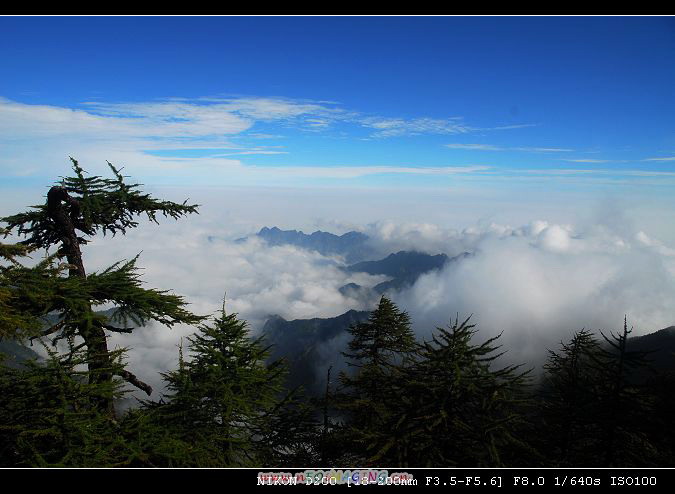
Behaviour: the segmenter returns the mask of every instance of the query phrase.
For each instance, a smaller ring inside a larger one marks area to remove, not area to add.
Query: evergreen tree
[[[645,432],[645,423],[650,420],[653,414],[653,404],[652,397],[641,378],[651,368],[647,358],[648,352],[628,349],[628,337],[632,331],[628,329],[627,321],[624,317],[623,332],[616,334],[612,333],[608,336],[601,332],[605,344],[595,359],[596,371],[601,380],[598,391],[599,408],[598,419],[602,422],[603,436],[601,454],[605,467],[644,466],[653,466],[658,460],[658,453]]]
[[[367,322],[354,325],[348,329],[352,337],[348,345],[349,351],[342,354],[353,361],[351,364],[362,369],[370,367],[379,369],[383,369],[400,357],[411,351],[415,345],[415,339],[410,324],[410,319],[407,313],[402,311],[386,296],[382,296],[377,308],[371,314]]]
[[[335,464],[325,455],[323,429],[316,417],[316,404],[304,394],[300,388],[289,392],[284,392],[285,396],[280,399],[263,423],[259,452],[260,456],[259,464],[268,467],[298,467],[310,465],[319,465],[326,466]]]
[[[156,455],[162,455],[160,449],[168,443],[190,444],[200,451],[197,455],[191,453],[182,458],[167,456],[166,460],[173,466],[248,466],[259,465],[262,458],[269,458],[269,436],[272,420],[276,417],[285,369],[280,361],[264,364],[269,355],[269,349],[263,345],[261,338],[251,339],[245,322],[238,319],[236,314],[226,314],[224,308],[211,324],[200,324],[197,333],[188,338],[190,359],[180,358],[178,370],[163,374],[169,391],[161,403],[146,402],[146,408],[165,429],[167,435],[153,448]],[[204,458],[208,458],[208,464],[203,463]]]
[[[35,269],[15,265],[3,269],[0,288],[0,303],[14,308],[1,319],[3,333],[8,336],[35,330],[35,317],[50,315],[57,320],[39,334],[78,343],[70,347],[86,351],[87,381],[105,392],[92,398],[100,410],[113,411],[112,379],[117,376],[150,394],[151,389],[126,368],[116,364],[107,344],[107,334],[111,332],[130,333],[132,329],[126,327],[128,318],[140,326],[151,318],[169,326],[178,323],[196,323],[201,319],[185,309],[186,304],[181,297],[163,291],[142,288],[135,260],[114,264],[103,272],[87,274],[82,259],[81,245],[86,245],[90,237],[99,233],[116,235],[138,225],[136,217],[143,214],[154,223],[160,214],[176,219],[195,212],[198,206],[157,200],[139,191],[139,184],[127,184],[119,170],[109,163],[114,178],[88,177],[75,159],[71,159],[75,176],[66,178],[48,190],[46,204],[34,206],[29,211],[0,219],[6,224],[5,235],[13,233],[26,238],[17,246],[3,247],[3,256],[12,262],[14,255],[26,254],[28,250],[59,248]],[[113,317],[108,317],[94,312],[93,307],[108,303],[116,308]],[[58,260],[66,258],[66,264],[59,264]],[[116,321],[124,323],[122,327],[115,326]]]
[[[0,365],[0,467],[56,466],[79,467],[102,467],[125,466],[133,456],[133,449],[125,442],[120,424],[92,403],[103,394],[115,397],[123,395],[118,381],[92,384],[88,383],[82,366],[86,363],[86,354],[81,350],[74,350],[66,356],[59,355],[46,345],[50,357],[43,362],[29,361],[24,363],[20,369],[13,369]],[[110,355],[114,365],[121,369],[120,359],[123,351],[117,351]]]
[[[542,395],[542,427],[540,436],[541,448],[546,454],[553,466],[595,466],[603,464],[599,452],[601,437],[600,427],[597,418],[599,412],[598,389],[599,382],[596,362],[599,357],[600,347],[595,337],[588,330],[581,330],[573,335],[569,343],[561,343],[561,348],[559,352],[549,351],[548,361],[545,365],[544,387]]]
[[[0,339],[14,339],[21,340],[38,335],[43,325],[40,319],[44,309],[42,301],[47,294],[40,289],[42,279],[50,275],[59,275],[58,270],[49,270],[48,262],[39,264],[32,268],[25,268],[18,259],[25,258],[34,250],[27,246],[19,244],[7,244],[0,242],[0,297]],[[10,235],[8,230],[0,228],[0,235]]]
[[[401,466],[445,467],[449,466],[494,467],[507,465],[511,459],[536,454],[515,432],[522,418],[520,409],[524,400],[524,386],[529,371],[519,372],[516,365],[493,370],[494,361],[502,354],[494,354],[499,347],[493,346],[499,335],[477,346],[471,342],[475,332],[468,319],[461,323],[457,320],[448,329],[438,328],[431,340],[423,342],[417,358],[398,381],[400,388],[396,396],[399,405],[387,424],[389,440],[381,447],[376,458]]]
[[[658,465],[662,461],[648,433],[655,413],[653,392],[647,387],[650,366],[645,351],[631,351],[628,346],[629,330],[625,318],[623,332],[607,335],[601,332],[604,343],[599,342],[587,331],[577,332],[568,344],[562,344],[561,352],[550,352],[542,397],[543,450],[547,450],[551,463],[555,466],[600,467],[629,467]]]
[[[397,397],[397,380],[401,374],[401,368],[406,366],[414,354],[416,344],[408,314],[397,307],[391,300],[383,295],[377,308],[371,314],[367,322],[354,325],[348,329],[352,337],[348,346],[349,351],[342,354],[349,359],[348,364],[357,370],[352,376],[343,372],[340,376],[341,386],[336,398],[339,402],[339,408],[346,416],[346,430],[340,434],[344,437],[348,437],[350,442],[344,442],[345,446],[360,454],[361,459],[368,462],[376,451],[383,435],[389,435],[385,426],[395,409]]]

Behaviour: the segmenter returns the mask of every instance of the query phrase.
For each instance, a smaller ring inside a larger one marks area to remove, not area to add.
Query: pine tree
[[[40,337],[53,336],[55,341],[62,339],[78,343],[70,348],[86,351],[87,382],[106,392],[92,398],[100,410],[113,412],[112,382],[115,375],[150,394],[151,388],[123,366],[115,363],[114,354],[107,347],[107,334],[111,332],[130,333],[132,329],[126,327],[129,319],[140,326],[151,318],[170,327],[178,322],[192,324],[202,320],[185,309],[186,304],[181,297],[164,291],[142,288],[135,259],[116,263],[102,272],[87,274],[82,258],[81,246],[86,245],[91,237],[99,233],[116,235],[138,226],[137,217],[143,215],[156,224],[159,214],[176,219],[197,212],[197,206],[157,200],[139,191],[139,184],[127,184],[120,171],[108,162],[113,175],[112,179],[86,175],[75,159],[71,159],[75,176],[65,178],[49,189],[46,204],[34,206],[29,211],[0,219],[6,224],[5,235],[12,233],[25,238],[19,245],[2,248],[5,259],[25,254],[30,250],[57,248],[56,252],[33,269],[19,265],[3,268],[0,289],[0,303],[13,308],[2,319],[2,330],[5,335],[25,334],[29,331],[35,332],[35,318],[48,315],[57,321],[39,333]],[[112,318],[96,313],[93,307],[108,303],[116,308]],[[124,323],[122,327],[114,326],[120,322]],[[65,258],[66,264],[58,263]]]
[[[548,360],[544,367],[546,373],[544,377],[542,397],[542,429],[538,439],[542,442],[541,450],[545,451],[552,465],[565,467],[576,466],[596,466],[603,463],[599,454],[601,435],[600,426],[598,422],[599,405],[598,396],[599,377],[595,362],[599,359],[600,346],[596,338],[588,330],[581,330],[573,335],[569,343],[561,342],[561,349],[557,352],[549,351]]]
[[[179,369],[163,374],[169,392],[160,403],[146,402],[146,408],[165,429],[166,435],[154,449],[156,455],[163,455],[158,449],[169,442],[191,445],[200,452],[181,458],[167,458],[159,461],[170,461],[172,466],[247,466],[260,465],[262,458],[269,458],[270,422],[276,417],[285,369],[281,362],[265,363],[270,351],[264,346],[261,338],[250,338],[246,322],[237,318],[236,314],[226,314],[224,308],[211,324],[201,324],[194,335],[188,338],[189,359],[180,358]]]
[[[0,295],[0,339],[14,339],[21,340],[38,335],[43,324],[40,319],[43,311],[43,300],[47,294],[40,290],[42,278],[51,275],[58,275],[58,270],[49,271],[47,263],[41,263],[32,268],[27,268],[20,263],[19,259],[27,257],[33,250],[27,246],[19,244],[6,244],[0,242]],[[8,230],[0,228],[0,235],[10,235]]]
[[[652,466],[658,461],[658,452],[647,436],[644,425],[653,416],[653,406],[652,399],[645,384],[636,379],[649,372],[650,366],[647,356],[649,352],[628,349],[628,339],[631,332],[628,328],[626,317],[624,317],[623,332],[616,334],[612,333],[608,336],[601,332],[605,343],[595,360],[596,372],[601,380],[598,389],[599,411],[598,418],[601,422],[603,433],[601,453],[605,467]]]
[[[345,442],[345,446],[361,453],[363,461],[369,462],[380,458],[372,458],[377,451],[383,436],[390,434],[385,426],[394,411],[395,403],[397,399],[397,379],[401,374],[401,368],[405,367],[414,354],[416,343],[408,314],[400,310],[388,297],[382,296],[378,306],[371,314],[367,322],[356,324],[348,329],[352,337],[348,345],[349,351],[342,354],[349,359],[348,364],[356,369],[352,376],[343,372],[340,376],[341,387],[336,396],[341,412],[346,414],[346,430],[340,433],[349,438],[350,443]]]
[[[545,434],[542,449],[547,451],[553,466],[602,467],[629,467],[658,465],[661,459],[647,431],[654,415],[654,396],[648,387],[646,377],[651,373],[646,351],[630,351],[628,344],[630,332],[625,318],[623,331],[617,334],[612,333],[608,336],[601,332],[604,343],[597,340],[587,331],[579,331],[568,344],[562,344],[561,352],[550,352],[543,392],[542,417]]]
[[[500,335],[478,345],[471,343],[475,332],[468,319],[460,323],[458,319],[448,328],[438,328],[430,341],[423,342],[417,358],[405,372],[397,394],[398,407],[388,423],[389,441],[380,449],[378,458],[387,458],[398,466],[446,467],[451,466],[494,467],[507,465],[511,458],[536,454],[516,433],[518,424],[522,419],[520,408],[525,398],[524,389],[529,371],[520,372],[517,365],[494,369],[494,361],[503,354],[495,353],[499,347],[493,345]]]
[[[259,445],[259,464],[268,467],[297,467],[311,465],[326,465],[335,464],[328,460],[325,453],[322,433],[323,429],[316,417],[316,404],[305,395],[301,388],[285,393],[272,410],[267,414],[267,418],[262,423]]]
[[[127,465],[133,456],[133,449],[123,438],[122,429],[117,421],[111,420],[109,414],[92,405],[103,394],[115,397],[122,397],[121,383],[115,381],[93,384],[87,382],[86,371],[81,368],[86,362],[86,353],[75,349],[67,355],[60,355],[45,344],[49,357],[43,361],[26,361],[17,369],[0,366],[0,467],[56,466],[77,467],[107,467]],[[122,368],[120,361],[123,351],[119,350],[110,355],[114,365]]]
[[[411,351],[415,345],[415,339],[412,331],[408,314],[402,311],[386,296],[382,296],[377,308],[371,314],[367,322],[356,324],[348,329],[352,337],[348,345],[349,352],[343,352],[344,356],[353,361],[351,364],[362,369],[369,367],[384,369],[389,364],[393,363],[395,359]]]

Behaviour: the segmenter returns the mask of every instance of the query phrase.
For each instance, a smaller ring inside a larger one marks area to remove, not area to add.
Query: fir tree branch
[[[122,377],[125,381],[142,390],[149,396],[152,394],[152,387],[140,380],[132,373],[126,370],[116,370],[115,375]]]
[[[109,331],[120,333],[132,333],[132,332],[134,328],[121,328],[109,325],[103,325],[103,328]]]
[[[40,335],[31,337],[30,339],[31,341],[37,338],[39,338],[47,336],[56,332],[63,328],[64,325],[66,321],[65,319],[55,324],[49,328],[43,331]]]

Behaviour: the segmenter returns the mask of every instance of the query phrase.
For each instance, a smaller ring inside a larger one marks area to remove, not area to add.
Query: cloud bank
[[[384,221],[362,226],[383,253],[406,249],[453,255],[467,251],[475,254],[422,277],[411,287],[391,295],[397,304],[410,313],[418,337],[427,339],[436,326],[446,326],[458,313],[460,318],[473,314],[480,342],[503,331],[502,341],[509,361],[539,366],[547,351],[581,328],[607,331],[620,329],[625,313],[637,336],[675,324],[675,250],[643,231],[611,219],[582,226],[537,220],[518,228],[494,223],[455,230],[435,225]],[[341,294],[339,288],[350,282],[372,287],[385,277],[346,273],[338,268],[344,260],[289,246],[270,247],[256,237],[237,244],[231,231],[208,222],[187,222],[139,228],[126,240],[97,240],[87,247],[86,261],[102,269],[111,259],[130,258],[143,246],[140,261],[148,287],[172,288],[187,299],[196,313],[207,314],[218,309],[226,293],[226,309],[248,320],[254,333],[260,330],[269,314],[278,314],[287,319],[333,317],[350,309],[368,310],[375,302]],[[176,366],[178,343],[194,328],[165,328],[152,324],[129,335],[114,335],[111,343],[131,347],[129,362],[139,375],[161,390],[159,373]],[[325,345],[326,361],[338,354],[346,342],[346,337],[339,337]]]
[[[340,234],[355,228],[367,234],[380,256],[401,250],[415,250],[433,254],[442,252],[452,256],[471,251],[475,255],[447,266],[444,270],[422,276],[413,287],[393,295],[394,300],[410,314],[419,337],[428,337],[435,326],[445,326],[458,312],[460,317],[474,314],[479,340],[505,331],[502,338],[510,359],[535,365],[545,352],[577,329],[620,329],[624,313],[639,335],[675,324],[675,237],[668,209],[648,208],[641,201],[640,214],[618,211],[609,205],[584,213],[578,210],[550,219],[525,222],[520,219],[538,203],[539,214],[550,216],[545,202],[534,201],[525,213],[509,203],[494,203],[511,213],[516,226],[507,218],[486,213],[497,206],[486,206],[484,219],[463,195],[455,203],[443,202],[443,197],[430,195],[428,203],[364,192],[362,197],[354,193],[337,216],[331,216],[344,193],[304,195],[300,192],[266,191],[210,191],[201,196],[178,189],[164,188],[156,194],[167,199],[181,201],[187,196],[204,205],[200,215],[178,222],[164,221],[159,225],[143,223],[125,237],[95,239],[83,249],[88,272],[104,269],[114,262],[141,254],[138,263],[147,287],[172,290],[185,297],[194,313],[209,314],[219,309],[225,295],[227,311],[238,312],[257,332],[271,313],[288,319],[336,316],[350,309],[366,310],[372,302],[338,290],[348,282],[370,287],[386,280],[382,277],[346,273],[338,268],[344,260],[288,246],[270,247],[255,238],[239,244],[233,240],[268,226],[303,229],[307,234],[318,228]],[[129,346],[130,368],[142,379],[161,391],[160,373],[176,366],[179,343],[195,328],[181,327],[170,329],[152,323],[130,335],[113,335],[110,346]],[[327,357],[336,355],[346,340],[338,338],[325,348]],[[376,221],[388,212],[398,218]],[[25,193],[11,200],[25,203]],[[428,218],[428,222],[408,221],[420,217]],[[7,204],[6,215],[17,211]],[[462,229],[446,226],[466,224]]]
[[[533,220],[529,225],[517,228],[495,225],[479,229],[468,229],[451,237],[448,244],[471,248],[476,255],[448,265],[441,271],[423,275],[413,287],[395,295],[395,301],[410,312],[417,331],[422,336],[428,336],[431,327],[446,326],[458,312],[460,318],[472,314],[483,339],[503,332],[502,342],[509,351],[509,360],[537,365],[546,354],[546,348],[554,348],[561,339],[565,340],[575,331],[583,328],[606,331],[621,329],[624,313],[638,336],[675,324],[675,250],[652,238],[640,230],[628,233],[625,228],[615,228],[610,224],[595,224],[582,227]],[[431,229],[430,241],[433,246],[440,241],[438,231]]]
[[[164,223],[160,226],[144,224],[123,238],[96,238],[84,248],[84,260],[89,272],[101,270],[118,260],[131,258],[142,250],[138,263],[145,286],[160,289],[171,289],[189,302],[189,309],[198,314],[209,315],[220,309],[224,298],[227,313],[235,312],[248,322],[253,334],[258,333],[270,315],[277,314],[289,320],[298,318],[333,317],[352,309],[368,310],[373,302],[338,291],[345,284],[354,283],[364,286],[374,286],[387,278],[360,273],[348,273],[338,268],[344,263],[337,257],[333,258],[290,246],[269,246],[259,238],[251,238],[244,242],[236,242],[232,231],[198,219],[191,222]],[[177,366],[178,344],[196,328],[179,325],[171,329],[152,322],[145,327],[138,328],[131,334],[113,334],[110,339],[110,347],[129,347],[128,359],[131,370],[156,390],[155,398],[163,387],[159,373]]]

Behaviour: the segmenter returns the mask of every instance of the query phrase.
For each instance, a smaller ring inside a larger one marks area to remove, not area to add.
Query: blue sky
[[[420,188],[469,184],[496,187],[548,183],[588,186],[653,187],[661,191],[675,185],[675,17],[591,17],[303,17],[0,17],[0,147],[0,174],[6,183],[51,179],[67,171],[66,156],[73,155],[97,172],[107,160],[125,165],[130,174],[171,183],[309,186],[415,186]]]

